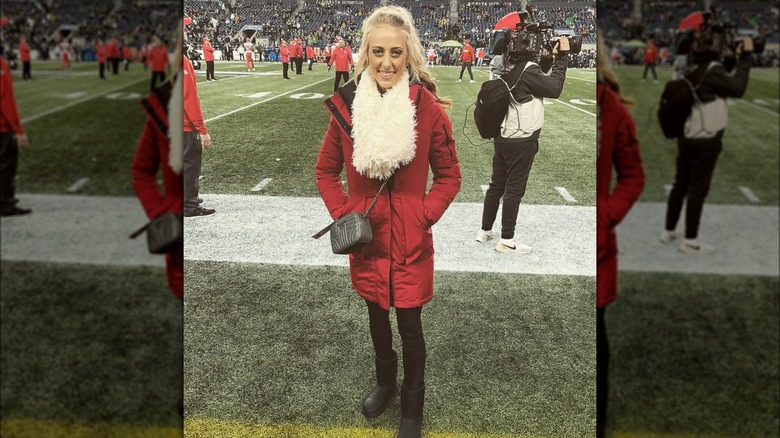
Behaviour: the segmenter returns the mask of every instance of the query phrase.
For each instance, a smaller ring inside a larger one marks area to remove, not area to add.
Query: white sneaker
[[[528,254],[532,252],[532,247],[523,244],[517,243],[512,239],[501,239],[494,250],[503,253]]]
[[[494,234],[492,230],[487,231],[479,229],[476,239],[477,242],[484,243],[494,237]]]
[[[710,245],[699,243],[694,243],[685,241],[679,245],[679,251],[683,253],[690,254],[708,255],[712,254],[716,251],[714,247]]]
[[[458,82],[462,82],[462,79],[458,79]]]
[[[677,239],[677,234],[673,231],[663,230],[659,238],[659,241],[664,244],[669,243]]]
[[[470,83],[476,83],[476,81],[474,80],[470,80]]]

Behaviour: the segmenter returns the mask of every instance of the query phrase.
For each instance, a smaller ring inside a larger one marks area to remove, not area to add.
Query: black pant
[[[312,71],[313,60],[314,59],[310,58],[308,60],[308,71]]]
[[[160,79],[160,83],[164,82],[166,78],[165,73],[166,72],[155,72],[153,71],[152,75],[151,88],[152,92],[154,90],[156,86],[156,82],[158,78]]]
[[[334,93],[337,92],[337,91],[339,87],[340,79],[343,75],[345,85],[349,80],[349,72],[347,71],[341,72],[343,71],[336,71],[334,86]]]
[[[653,78],[657,81],[657,76],[655,68],[656,63],[652,62],[654,63],[646,63],[646,64],[643,75],[643,79],[645,79],[647,75],[648,69],[652,69]]]
[[[491,181],[484,200],[482,226],[482,230],[491,230],[497,215],[500,200],[503,196],[502,219],[502,230],[501,237],[505,239],[513,239],[520,202],[525,193],[527,182],[535,155],[538,151],[538,139],[505,139],[497,136],[494,146]]]
[[[214,74],[214,61],[206,61],[206,79],[215,79]]]
[[[459,79],[462,79],[463,74],[465,69],[468,68],[468,72],[471,80],[473,80],[473,76],[472,69],[471,70],[472,63],[470,62],[463,62],[462,64],[462,68],[461,70]]]
[[[201,171],[202,161],[202,145],[199,133],[184,131],[183,158],[183,178],[184,184],[183,211],[186,213],[193,213],[198,207],[199,179]]]
[[[597,438],[604,438],[607,412],[608,396],[608,384],[609,348],[604,317],[605,307],[597,307],[597,373],[596,398],[597,404],[596,408],[597,424]]]
[[[691,141],[683,138],[678,139],[678,153],[676,167],[675,181],[668,197],[665,228],[670,231],[675,229],[681,213],[683,202],[687,198],[685,225],[685,237],[692,240],[697,237],[704,201],[708,193],[718,156],[722,150],[722,143],[720,135],[712,139]]]
[[[294,58],[296,69],[296,74],[303,74],[302,71],[303,58],[299,57],[298,58]]]
[[[16,183],[16,177],[18,166],[18,154],[19,148],[13,132],[0,132],[0,208],[4,211],[12,210],[18,201],[15,197]]]
[[[31,65],[30,61],[23,61],[23,78],[24,80],[29,79],[31,79]]]
[[[404,375],[403,384],[409,389],[420,389],[424,384],[424,376],[426,352],[421,321],[421,307],[407,309],[396,308],[396,314],[398,329],[402,342]],[[389,359],[393,358],[392,349],[392,333],[389,318],[389,311],[383,309],[376,303],[366,301],[368,307],[370,331],[376,355],[380,359]]]
[[[283,64],[283,78],[285,79],[289,79],[288,72],[289,68],[289,64],[285,62]]]
[[[104,70],[105,72],[105,64],[106,63],[102,62],[100,63],[99,64],[99,77],[103,79],[105,79]]]
[[[113,58],[111,59],[112,67],[112,74],[117,75],[118,73],[119,58]]]

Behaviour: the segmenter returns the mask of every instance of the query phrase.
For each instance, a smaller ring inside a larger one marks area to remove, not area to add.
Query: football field
[[[330,115],[321,102],[333,93],[333,76],[321,63],[284,82],[279,63],[257,63],[255,72],[246,72],[243,63],[216,62],[216,82],[205,82],[199,73],[199,95],[214,146],[204,151],[201,192],[205,207],[216,208],[216,215],[185,220],[185,436],[395,436],[400,415],[397,397],[383,416],[368,422],[359,411],[360,398],[373,383],[372,352],[364,303],[351,289],[346,258],[331,254],[327,240],[315,241],[310,236],[330,221],[317,192],[313,169]],[[519,217],[516,238],[536,249],[526,257],[507,257],[473,241],[481,216],[481,203],[491,174],[492,143],[479,138],[469,106],[488,75],[485,67],[474,71],[476,83],[457,82],[460,67],[433,67],[441,95],[454,99],[450,111],[464,181],[455,202],[433,230],[437,255],[434,300],[423,308],[427,350],[425,436],[476,436],[521,437],[590,436],[595,426],[595,149],[596,139],[595,70],[569,70],[563,96],[545,101],[545,125]]]

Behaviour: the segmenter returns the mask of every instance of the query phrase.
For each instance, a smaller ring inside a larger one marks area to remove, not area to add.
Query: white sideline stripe
[[[776,117],[780,115],[780,113],[773,111],[770,110],[754,103],[743,99],[738,99],[737,102],[740,102],[750,106],[763,112],[767,113]]]
[[[201,194],[218,213],[198,220],[185,220],[185,260],[217,261],[279,265],[334,266],[348,267],[348,257],[334,255],[331,250],[329,234],[315,241],[311,236],[332,221],[320,198],[286,197],[255,195],[229,195]],[[433,228],[436,257],[436,269],[442,271],[520,273],[547,275],[595,276],[596,268],[595,234],[596,214],[595,207],[579,206],[566,206],[520,205],[516,239],[533,247],[535,251],[527,255],[502,254],[495,251],[495,240],[481,245],[472,238],[481,225],[483,203],[454,203]]]
[[[760,202],[760,199],[747,187],[743,186],[739,186],[738,188],[747,199],[751,202],[756,203]]]
[[[488,190],[489,186],[490,185],[481,185],[481,188],[483,192],[483,195],[486,195],[486,191]]]
[[[21,120],[22,123],[27,123],[50,114],[63,110],[76,105],[123,89],[144,81],[148,81],[148,78],[145,77],[140,79],[127,83],[119,87],[85,97],[81,99],[48,110],[41,113],[30,116]]]
[[[594,84],[596,83],[596,81],[587,79],[580,78],[568,75],[565,77],[568,79],[575,79],[583,81]]]
[[[85,177],[82,178],[78,180],[68,188],[65,190],[68,192],[75,192],[77,191],[86,184],[89,180],[89,178]]]
[[[275,99],[298,91],[303,90],[310,87],[329,80],[333,80],[332,76],[322,80],[287,92],[272,97],[258,102],[253,103],[237,109],[205,120],[204,123],[207,123],[221,118],[244,110],[252,107]]]
[[[664,187],[665,191],[667,195],[667,197],[670,193],[672,189],[672,185],[670,184],[665,184]]]
[[[594,113],[592,113],[576,106],[563,101],[559,99],[551,99],[553,100],[573,108],[585,113],[591,115],[595,117],[598,116]]]
[[[577,202],[575,198],[563,187],[555,187],[555,190],[568,202],[575,203]]]
[[[265,178],[263,180],[250,190],[250,191],[254,192],[259,191],[266,187],[272,180],[272,178]]]

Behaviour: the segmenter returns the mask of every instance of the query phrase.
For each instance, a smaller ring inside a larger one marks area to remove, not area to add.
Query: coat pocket
[[[418,261],[430,258],[434,253],[432,233],[427,219],[425,218],[424,207],[421,199],[404,199],[403,206],[404,235],[406,242],[405,248],[406,264],[411,264]]]

